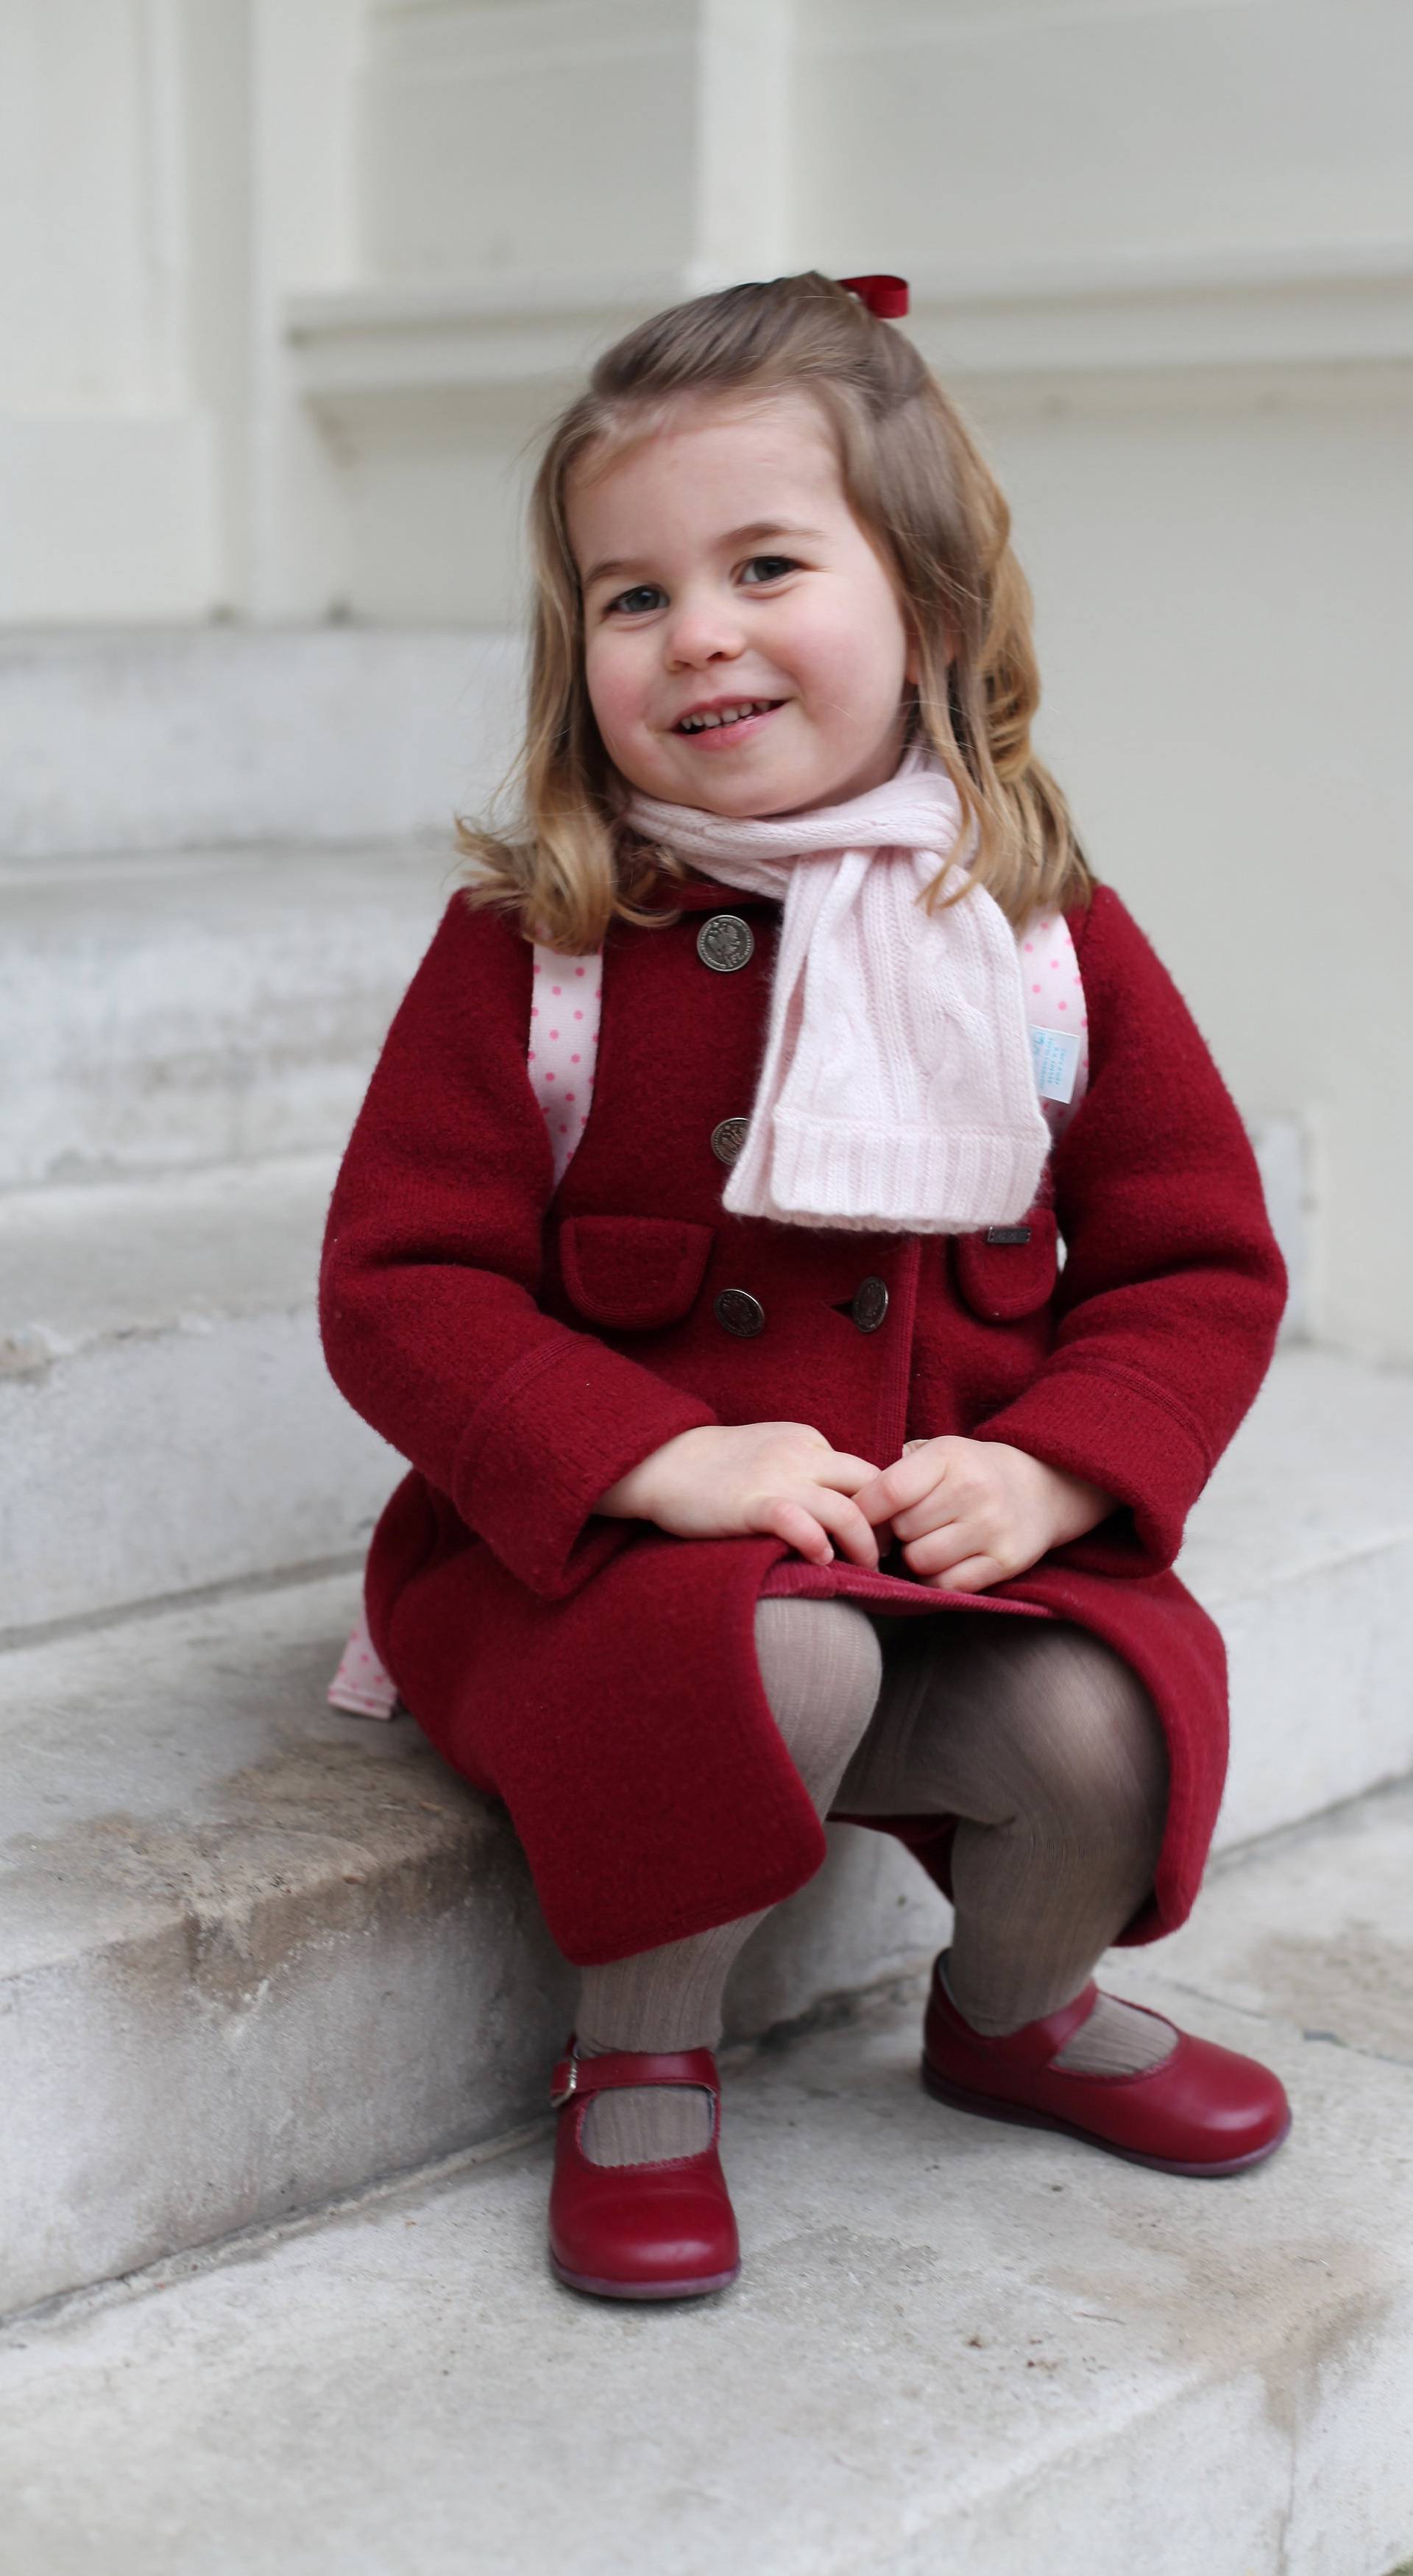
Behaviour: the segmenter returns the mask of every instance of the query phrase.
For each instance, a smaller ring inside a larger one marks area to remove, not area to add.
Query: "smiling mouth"
[[[681,720],[673,730],[680,735],[691,735],[699,732],[729,730],[751,718],[775,711],[784,701],[743,701],[736,706],[707,714],[691,715]]]

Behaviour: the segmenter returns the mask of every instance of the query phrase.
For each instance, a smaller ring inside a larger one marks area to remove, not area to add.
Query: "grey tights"
[[[960,2012],[977,2030],[1001,2035],[1068,2002],[1148,1892],[1161,1841],[1167,1794],[1166,1750],[1151,1701],[1127,1665],[1085,1632],[1058,1623],[979,1612],[908,1618],[868,1615],[850,1602],[778,1598],[758,1603],[754,1633],[765,1696],[817,1812],[958,1816],[952,1859],[955,1922],[946,1975]],[[726,1978],[758,1914],[584,1974],[578,2028],[581,2049],[669,2050],[717,2044]],[[609,2165],[697,2152],[710,2134],[706,2095],[644,2088],[598,2098],[584,2121],[585,2152]],[[1164,2026],[1106,1999],[1067,2046],[1062,2063],[1094,2072],[1135,2071],[1171,2046]]]
[[[1068,2003],[1149,1892],[1163,1836],[1168,1784],[1166,1747],[1157,1713],[1133,1671],[1095,1637],[1070,1625],[977,1613],[933,1621],[890,1619],[881,1701],[835,1797],[840,1811],[864,1815],[950,1813],[959,1818],[950,1855],[955,1924],[945,1972],[954,2002],[973,2029],[1001,2036]],[[1161,2060],[1174,2044],[1166,2025],[1105,1997],[1061,2053],[1060,2064],[1091,2073],[1124,2073]]]

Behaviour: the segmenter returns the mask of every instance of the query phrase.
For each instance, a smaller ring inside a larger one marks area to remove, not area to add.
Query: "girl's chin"
[[[748,756],[744,749],[740,759],[707,758],[678,765],[672,786],[651,791],[666,799],[727,815],[758,816],[790,811],[823,800],[827,782],[816,778],[808,761]]]
[[[703,784],[690,794],[681,793],[675,801],[692,804],[701,810],[732,819],[758,819],[794,810],[798,800],[790,789],[772,790],[766,782],[742,780],[730,783],[712,781]]]
[[[659,801],[737,817],[787,810],[810,800],[811,786],[786,774],[778,765],[765,762],[745,764],[703,762],[697,770],[665,776],[661,772],[627,781],[631,790]]]

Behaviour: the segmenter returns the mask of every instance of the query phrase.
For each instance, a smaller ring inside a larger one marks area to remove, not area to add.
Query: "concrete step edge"
[[[82,1184],[58,1184],[0,1193],[0,1373],[45,1368],[113,1338],[129,1340],[209,1325],[248,1314],[298,1311],[312,1303],[322,1225],[339,1159],[328,1148]]]
[[[341,1577],[128,1620],[0,1657],[0,1761],[9,1787],[0,1866],[0,2313],[123,2271],[516,2128],[542,2109],[545,2075],[570,2023],[573,1982],[546,1935],[520,1848],[503,1814],[460,1782],[407,1719],[386,1725],[338,1716],[324,1705],[328,1676],[357,1602],[357,1578]],[[822,1997],[900,1973],[928,1949],[943,1909],[904,1854],[881,1836],[842,1834],[827,1870],[776,1916],[736,1983],[732,2027],[744,2036],[807,2012]]]
[[[8,629],[0,639],[0,722],[11,750],[0,785],[0,844],[38,864],[134,842],[166,849],[220,839],[239,843],[300,836],[319,844],[445,828],[452,811],[478,811],[514,748],[524,646],[516,634],[457,627],[328,625],[264,628],[234,625],[67,631]]]
[[[629,2563],[706,2576],[724,2563],[768,2567],[774,2576],[913,2576],[944,2565],[958,2576],[1125,2576],[1138,2564],[1170,2576],[1392,2576],[1413,2525],[1406,2395],[1413,2355],[1410,1976],[1397,1928],[1413,1850],[1413,1784],[1223,1868],[1190,1924],[1160,1951],[1125,1954],[1119,1991],[1278,2072],[1296,2112],[1291,2144],[1258,2171],[1215,2187],[1136,2170],[1072,2140],[983,2123],[929,2101],[917,2082],[917,1990],[757,2054],[728,2079],[726,2155],[745,2256],[741,2284],[718,2303],[641,2314],[576,2302],[550,2279],[543,2246],[548,2142],[446,2160],[295,2224],[278,2224],[88,2293],[0,2334],[6,2392],[0,2446],[24,2568],[141,2567],[156,2576],[235,2576],[268,2562],[303,2576],[341,2576],[354,2546],[373,2564],[454,2576],[472,2528],[487,2562],[537,2575]]]
[[[508,1822],[448,1771],[408,1719],[386,1726],[329,1712],[323,1694],[358,1595],[356,1573],[231,1593],[13,1646],[0,1659],[0,1746],[11,1830],[0,1873],[0,2089],[11,2108],[0,2149],[0,2307],[24,2305],[244,2226],[320,2204],[336,2192],[518,2127],[537,2110],[545,2066],[562,2038],[571,1999]],[[904,1854],[885,1837],[837,1828],[829,1868],[774,1918],[736,1980],[733,2029],[746,2036],[904,1971],[939,1940],[946,1914]],[[1218,1848],[1244,1846],[1413,1767],[1396,1728],[1373,1729],[1352,1768],[1348,1725],[1330,1753],[1327,1701],[1311,1708],[1303,1741],[1288,1700],[1234,1765]],[[349,2048],[362,2069],[357,2101],[328,2098],[329,2074]],[[312,2086],[316,2110],[289,2112]],[[1395,1570],[1406,1600],[1413,1562]]]
[[[0,1189],[11,1190],[332,1148],[345,1139],[385,1030],[453,888],[456,864],[449,836],[445,844],[202,852],[147,861],[82,861],[62,884],[40,869],[13,870],[0,892],[0,1085],[10,1111],[0,1149]]]
[[[321,1235],[337,1157],[322,1152],[117,1183],[34,1190],[0,1198],[0,1441],[13,1471],[0,1485],[0,1632],[14,1634],[250,1578],[274,1578],[290,1565],[348,1557],[365,1547],[376,1516],[403,1471],[402,1462],[346,1405],[323,1367],[314,1305]]]

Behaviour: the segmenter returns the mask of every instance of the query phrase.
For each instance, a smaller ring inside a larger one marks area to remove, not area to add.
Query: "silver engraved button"
[[[860,1285],[852,1298],[851,1313],[857,1328],[864,1333],[872,1333],[880,1327],[886,1317],[889,1301],[888,1289],[884,1281],[876,1276],[869,1276]]]
[[[713,971],[724,973],[736,972],[746,965],[754,953],[755,939],[749,924],[742,917],[728,913],[720,913],[708,916],[699,930],[696,944],[699,957]]]
[[[734,1164],[744,1145],[748,1127],[748,1117],[742,1115],[725,1118],[718,1122],[711,1132],[711,1149],[719,1161],[726,1165]]]
[[[735,1288],[721,1290],[714,1298],[714,1310],[717,1320],[727,1332],[738,1338],[752,1338],[764,1329],[765,1314],[761,1303],[748,1292]]]

